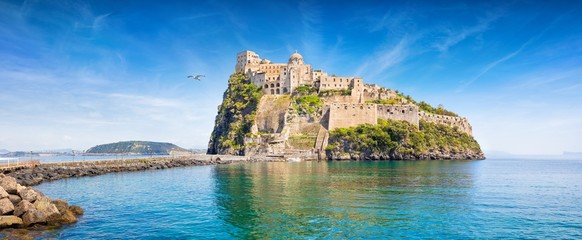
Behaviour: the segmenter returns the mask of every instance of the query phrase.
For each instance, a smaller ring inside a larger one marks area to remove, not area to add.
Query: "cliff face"
[[[246,135],[251,133],[251,128],[255,123],[255,118],[257,107],[262,95],[260,88],[250,82],[250,80],[243,73],[235,73],[229,77],[228,87],[223,96],[223,101],[218,109],[218,113],[215,120],[215,126],[210,139],[207,152],[209,154],[220,154],[241,155],[245,155],[245,144],[244,139]]]

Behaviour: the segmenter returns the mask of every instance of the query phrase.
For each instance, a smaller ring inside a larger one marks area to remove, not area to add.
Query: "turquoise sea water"
[[[152,171],[113,174],[91,177],[68,179],[45,183],[35,187],[51,197],[65,199],[73,204],[82,206],[86,213],[77,224],[42,233],[41,238],[86,239],[139,239],[264,238],[288,239],[292,238],[363,239],[394,238],[443,238],[452,239],[487,238],[582,239],[582,161],[544,160],[486,160],[482,161],[415,161],[262,163],[180,168]]]

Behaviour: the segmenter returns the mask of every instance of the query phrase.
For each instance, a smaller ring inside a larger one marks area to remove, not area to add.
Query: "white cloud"
[[[399,64],[406,59],[409,53],[408,48],[411,43],[408,37],[403,37],[395,46],[391,46],[387,44],[375,54],[365,60],[358,68],[354,74],[356,76],[361,76],[365,73],[369,78],[374,79],[378,75],[382,73],[386,70]]]
[[[502,15],[496,14],[489,14],[486,18],[480,19],[477,24],[469,27],[462,28],[461,30],[457,31],[453,29],[449,28],[445,28],[444,31],[447,35],[442,42],[436,42],[434,46],[440,51],[443,52],[447,51],[449,48],[459,43],[467,38],[484,32],[489,29],[490,25]]]

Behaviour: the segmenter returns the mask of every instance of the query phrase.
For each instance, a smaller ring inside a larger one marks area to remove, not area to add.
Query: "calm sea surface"
[[[127,173],[121,173],[48,182],[36,187],[51,197],[64,199],[85,209],[85,214],[77,224],[42,233],[40,238],[87,239],[128,239],[271,238],[281,239],[300,238],[351,238],[377,239],[382,238],[445,238],[449,239],[486,238],[582,239],[582,161],[564,160],[486,160],[482,161],[421,161],[265,163],[194,167]]]

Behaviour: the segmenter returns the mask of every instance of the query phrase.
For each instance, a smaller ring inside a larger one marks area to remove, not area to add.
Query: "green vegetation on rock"
[[[172,151],[189,151],[170,143],[157,142],[139,141],[125,141],[121,142],[105,144],[95,146],[87,150],[86,153],[95,154],[127,154],[150,155],[164,155],[171,154]]]
[[[207,154],[227,154],[244,155],[244,136],[249,133],[254,123],[258,104],[262,96],[261,88],[250,82],[249,78],[242,73],[238,72],[230,75],[228,87],[223,96],[223,101],[218,109],[218,113],[215,120],[215,126],[210,139],[208,150]]]
[[[352,92],[352,89],[350,88],[346,89],[340,90],[332,90],[334,89],[326,90],[322,90],[319,92],[319,96],[333,96],[337,95],[342,96],[350,96]]]
[[[320,98],[316,95],[307,95],[305,96],[301,96],[295,97],[294,102],[294,107],[298,112],[300,114],[304,114],[308,115],[316,113],[321,107],[322,106],[322,102]]]
[[[323,104],[322,100],[318,97],[316,89],[312,87],[303,85],[304,86],[297,87],[294,94],[292,107],[300,114],[305,115],[310,115],[318,112],[321,108]]]
[[[368,101],[365,102],[368,104],[375,104],[392,105],[401,105],[405,103],[400,99],[402,98],[398,98],[391,97],[391,98],[379,100],[381,99],[379,99]]]
[[[432,107],[431,105],[423,101],[422,101],[417,104],[419,106],[419,110],[422,111],[434,114],[451,116],[458,117],[458,116],[456,113],[449,111],[445,109],[440,105],[436,108]]]
[[[288,142],[288,143],[292,148],[296,149],[300,149],[309,150],[313,148],[315,144],[317,136],[314,136],[305,134],[301,134],[301,135],[290,136]]]
[[[450,126],[420,121],[420,127],[418,128],[408,122],[391,120],[378,119],[378,125],[363,124],[355,127],[334,129],[330,132],[329,143],[326,149],[329,158],[334,159],[440,159],[483,159],[483,154],[479,146],[473,137]]]

